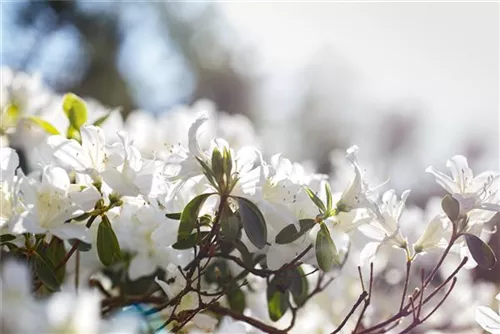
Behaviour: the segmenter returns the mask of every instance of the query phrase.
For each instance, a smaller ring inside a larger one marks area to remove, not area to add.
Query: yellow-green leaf
[[[79,130],[82,125],[86,122],[87,118],[87,108],[85,102],[81,98],[76,95],[72,93],[66,93],[63,98],[63,109],[70,122],[70,124],[74,129]]]
[[[99,127],[110,117],[111,113],[112,112],[108,112],[108,113],[94,121],[93,124],[94,126],[98,126]]]
[[[53,135],[57,135],[61,134],[59,132],[53,125],[46,121],[38,117],[34,116],[29,116],[26,118],[41,128],[46,132],[49,134]]]

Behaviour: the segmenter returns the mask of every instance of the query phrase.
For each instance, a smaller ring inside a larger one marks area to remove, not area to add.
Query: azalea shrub
[[[459,332],[500,331],[500,315],[488,307],[496,293],[491,285],[472,287],[471,267],[494,268],[497,256],[487,244],[500,204],[498,194],[499,172],[489,171],[474,175],[463,155],[449,157],[445,167],[430,167],[418,177],[433,177],[442,188],[441,198],[430,198],[425,209],[404,205],[411,195],[409,189],[399,194],[390,188],[390,181],[376,182],[360,162],[358,146],[349,147],[342,155],[332,154],[335,175],[317,174],[311,164],[294,163],[282,155],[267,151],[247,117],[218,112],[212,102],[200,101],[189,107],[179,107],[156,117],[144,111],[134,111],[124,121],[119,109],[110,109],[70,93],[60,96],[45,88],[38,78],[4,68],[2,72],[1,157],[1,249],[2,333],[207,333],[387,333]]]

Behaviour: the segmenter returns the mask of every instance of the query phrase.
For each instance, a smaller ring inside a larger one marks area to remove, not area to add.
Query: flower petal
[[[445,190],[451,194],[457,193],[461,193],[456,183],[447,175],[439,171],[432,166],[429,166],[426,170],[426,172],[434,175],[438,184],[442,186]]]
[[[447,161],[446,165],[451,171],[453,178],[455,182],[458,186],[460,193],[464,193],[468,184],[472,181],[473,177],[472,171],[468,166],[467,160],[464,156],[460,155],[455,155]]]
[[[92,162],[89,157],[88,153],[77,141],[68,139],[62,136],[57,135],[55,136],[50,136],[47,140],[47,144],[52,148],[53,152],[53,157],[59,164],[65,168],[70,170],[74,170],[78,172],[85,172],[88,168],[92,167]]]
[[[18,155],[15,150],[7,147],[2,147],[0,150],[0,162],[1,180],[7,180],[13,177],[16,169],[19,165],[19,159]]]
[[[135,280],[141,277],[149,275],[155,271],[156,265],[151,261],[149,257],[144,254],[137,254],[132,260],[129,267],[128,273],[131,280]]]
[[[495,334],[500,333],[500,315],[495,313],[492,309],[482,306],[477,306],[475,313],[475,319],[478,324],[485,330],[491,333]]]
[[[70,223],[66,223],[50,229],[51,233],[56,236],[63,240],[73,239],[77,239],[82,241],[86,241],[90,240],[90,236],[89,229],[87,229],[85,225],[81,224]]]

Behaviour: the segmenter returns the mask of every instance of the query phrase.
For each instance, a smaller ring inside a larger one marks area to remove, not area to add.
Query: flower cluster
[[[179,108],[156,119],[143,111],[133,112],[124,122],[118,110],[111,110],[70,93],[60,97],[50,92],[34,78],[2,69],[2,85],[1,209],[0,220],[2,256],[26,262],[27,267],[20,267],[19,262],[5,262],[2,272],[2,303],[13,306],[1,311],[8,332],[71,331],[90,333],[108,332],[120,327],[123,332],[173,331],[246,332],[255,328],[265,332],[310,331],[310,314],[321,308],[319,328],[360,333],[380,332],[390,327],[411,329],[424,323],[436,310],[426,310],[427,303],[434,297],[444,302],[449,293],[443,293],[449,282],[454,287],[458,270],[465,266],[493,267],[497,259],[486,243],[489,221],[500,208],[497,172],[486,172],[474,177],[463,156],[454,156],[448,161],[451,177],[430,166],[428,170],[447,193],[427,224],[407,232],[409,189],[399,196],[384,183],[374,186],[360,165],[357,146],[348,148],[341,162],[349,172],[339,187],[332,177],[315,172],[278,154],[269,156],[258,148],[256,134],[247,118],[217,113],[212,104],[202,101],[190,108]],[[375,277],[386,275],[392,264],[377,265],[399,249],[406,258],[406,275],[400,307],[388,321],[386,308],[376,301]],[[408,298],[412,263],[439,248],[441,256]],[[441,283],[434,281],[448,255],[457,252],[463,257],[458,268]],[[340,295],[341,302],[353,302],[352,312],[339,311],[329,298]],[[116,320],[113,316],[135,306],[134,315]],[[357,278],[356,266],[361,280],[361,291],[352,287]],[[362,275],[368,264],[370,271],[368,282]],[[346,289],[332,289],[332,280]],[[352,316],[363,305],[356,321]],[[424,299],[424,290],[434,289]],[[37,319],[26,323],[26,317]],[[372,307],[370,318],[365,316]]]

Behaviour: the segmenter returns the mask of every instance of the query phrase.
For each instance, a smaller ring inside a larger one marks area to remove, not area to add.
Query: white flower
[[[2,321],[2,325],[13,331],[20,332],[35,332],[36,328],[43,321],[40,317],[40,311],[39,307],[32,296],[30,286],[31,282],[29,270],[26,265],[19,262],[7,261],[2,265],[0,279],[1,297],[0,308],[0,318]],[[3,330],[7,329],[2,327]]]
[[[16,174],[16,171],[19,165],[19,157],[14,149],[3,147],[0,150],[0,228],[8,228],[14,217],[18,214],[16,188],[19,178]]]
[[[81,224],[72,223],[65,223],[69,220],[81,214],[94,208],[95,203],[100,197],[99,192],[93,187],[84,188],[81,192],[79,185],[72,185],[66,172],[61,167],[45,166],[42,173],[41,182],[37,180],[36,175],[32,175],[24,179],[20,185],[20,200],[26,209],[21,216],[13,228],[14,233],[48,233],[56,236],[62,239],[76,238],[82,240],[87,240],[87,230],[85,226]]]
[[[446,238],[447,234],[448,220],[444,214],[440,214],[435,217],[428,223],[427,227],[424,231],[420,237],[415,243],[413,247],[416,253],[425,252],[433,248],[446,246],[447,242]]]
[[[118,135],[120,139],[124,155],[123,163],[116,168],[110,168],[101,173],[103,179],[118,196],[136,196],[140,194],[148,195],[152,192],[153,182],[155,175],[159,170],[159,164],[152,160],[142,159],[140,152],[132,144],[129,140],[125,132],[119,132]]]
[[[478,324],[486,331],[493,334],[500,334],[500,307],[498,313],[492,310],[491,308],[483,306],[477,306],[475,313],[475,319]],[[496,299],[500,302],[500,294],[496,295]]]
[[[117,218],[112,220],[112,224],[116,234],[120,241],[120,245],[122,249],[130,252],[133,256],[128,271],[130,279],[133,280],[151,274],[158,268],[166,267],[169,263],[176,264],[181,264],[180,252],[170,247],[177,241],[177,233],[179,221],[170,219],[165,216],[165,212],[154,206],[146,203],[145,201],[138,199],[129,200],[125,199],[121,209],[121,213]],[[190,255],[191,252],[184,252]]]
[[[51,149],[42,153],[48,161],[53,161],[69,171],[73,171],[90,175],[94,181],[100,181],[100,174],[110,168],[116,167],[123,162],[123,158],[119,153],[117,146],[113,147],[106,144],[104,132],[101,128],[94,126],[84,126],[80,128],[81,136],[81,144],[74,140],[59,135],[51,136],[47,139],[47,146]],[[43,152],[44,147],[40,148]]]
[[[78,296],[71,293],[58,293],[53,295],[49,300],[46,307],[47,326],[46,331],[52,333],[59,332],[72,333],[79,334],[77,333],[86,334],[99,333],[100,317],[100,299],[97,291],[80,291]]]
[[[337,210],[349,212],[348,211],[359,208],[368,208],[376,210],[375,202],[376,194],[375,190],[383,185],[373,188],[369,188],[369,187],[358,164],[358,147],[354,145],[347,150],[346,158],[354,168],[355,175],[350,185],[346,188],[337,204]]]
[[[20,116],[28,115],[37,113],[51,101],[51,93],[43,86],[40,75],[33,76],[20,72],[15,72],[5,67],[1,67],[1,84],[0,88],[2,97],[0,104],[1,111],[0,118],[0,132],[5,133],[12,132],[16,126]]]
[[[460,203],[460,214],[464,215],[474,209],[478,209],[500,212],[499,200],[497,194],[499,188],[497,182],[499,180],[500,174],[492,171],[482,173],[474,177],[472,171],[468,166],[466,158],[460,155],[456,155],[447,161],[446,166],[451,170],[452,178],[431,166],[426,169],[427,172],[433,174],[436,178],[436,182],[440,185]]]
[[[378,249],[381,245],[385,244],[400,248],[406,249],[407,245],[407,240],[400,232],[399,221],[403,212],[406,200],[411,192],[407,190],[402,193],[400,202],[398,200],[394,190],[387,190],[382,197],[382,203],[380,203],[378,210],[378,215],[373,217],[372,221],[366,224],[362,224],[358,228],[361,232],[370,238],[377,240],[367,244],[361,253],[361,262],[365,263],[373,258]]]

